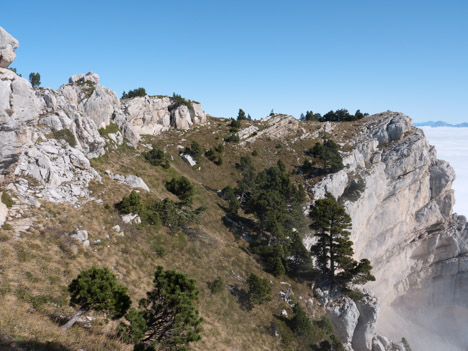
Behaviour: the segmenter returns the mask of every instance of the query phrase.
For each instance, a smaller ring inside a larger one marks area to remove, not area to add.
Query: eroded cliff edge
[[[357,258],[370,258],[377,281],[367,285],[381,301],[381,312],[377,323],[378,331],[395,338],[405,335],[416,349],[447,350],[462,350],[467,348],[466,337],[462,326],[467,324],[468,260],[466,218],[453,213],[454,193],[451,187],[456,174],[447,162],[437,159],[435,147],[429,145],[422,130],[414,127],[410,118],[400,113],[386,112],[372,117],[363,122],[360,132],[352,142],[354,149],[345,156],[345,169],[322,180],[311,189],[316,198],[322,197],[327,190],[337,197],[341,196],[352,181],[363,180],[365,187],[357,199],[345,201],[345,205],[352,218],[353,226],[352,237]]]

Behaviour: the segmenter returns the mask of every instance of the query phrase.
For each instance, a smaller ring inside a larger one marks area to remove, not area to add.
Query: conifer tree
[[[147,297],[139,301],[140,311],[132,311],[132,315],[127,319],[129,323],[122,323],[119,328],[124,340],[137,343],[135,348],[143,349],[154,346],[156,350],[187,350],[188,343],[200,340],[202,318],[198,314],[197,306],[199,292],[195,280],[189,278],[186,274],[172,270],[164,270],[162,266],[157,266],[153,282],[153,289],[147,293]]]
[[[117,319],[124,316],[130,306],[131,302],[125,287],[117,283],[115,275],[106,268],[101,269],[93,266],[90,269],[82,271],[69,285],[68,290],[71,296],[70,305],[80,307],[76,313],[67,323],[62,326],[62,330],[66,331],[77,321],[80,316],[92,310],[102,312],[109,314],[112,318]]]
[[[327,198],[317,200],[314,205],[311,205],[311,210],[309,215],[312,220],[311,229],[315,230],[315,234],[318,238],[316,244],[311,247],[311,253],[315,257],[316,262],[324,277],[333,283],[337,283],[345,287],[348,283],[363,284],[368,281],[374,281],[375,277],[371,273],[372,267],[368,259],[362,259],[359,263],[352,258],[354,252],[352,247],[353,241],[349,240],[351,225],[351,219],[344,208],[340,206],[334,197],[329,193]]]

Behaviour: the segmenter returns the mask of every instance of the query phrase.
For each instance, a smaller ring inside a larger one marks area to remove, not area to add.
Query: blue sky
[[[57,88],[73,74],[94,71],[100,75],[102,84],[115,90],[120,98],[122,91],[144,86],[149,94],[170,94],[174,92],[201,102],[206,112],[214,116],[235,117],[240,107],[255,118],[263,118],[272,110],[297,116],[308,110],[323,113],[340,108],[375,113],[390,109],[406,113],[416,121],[439,120],[454,122],[468,121],[468,21],[468,1],[362,0],[252,1],[142,1],[19,1],[4,1],[1,6],[0,25],[21,42],[13,66],[26,77],[32,71],[41,73],[43,86]]]

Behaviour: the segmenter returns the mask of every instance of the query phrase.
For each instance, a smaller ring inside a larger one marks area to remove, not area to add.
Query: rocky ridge
[[[99,84],[100,76],[94,73],[78,74],[70,77],[69,82],[63,85],[57,90],[46,88],[33,89],[29,82],[8,69],[0,68],[0,186],[5,188],[8,183],[10,188],[25,199],[33,197],[50,201],[65,202],[77,204],[92,200],[87,188],[91,180],[100,181],[100,176],[91,168],[88,160],[104,155],[109,148],[121,145],[124,141],[132,145],[137,145],[141,134],[149,134],[154,135],[170,128],[186,129],[193,125],[206,122],[206,116],[200,104],[186,99],[187,105],[177,103],[172,97],[145,97],[130,99],[121,104],[115,92]],[[2,60],[9,60],[0,67],[7,67],[14,59],[14,50],[18,45],[17,41],[0,27],[0,49]],[[112,124],[117,125],[117,131],[101,135],[98,129],[107,127]],[[14,176],[16,180],[14,185],[11,181]]]
[[[447,350],[459,350],[466,346],[465,337],[459,334],[451,321],[467,324],[465,293],[468,289],[466,275],[468,271],[467,252],[468,229],[465,218],[452,213],[454,197],[451,187],[455,174],[447,163],[437,159],[435,149],[428,144],[422,131],[412,126],[410,118],[400,113],[387,112],[368,118],[362,125],[361,132],[351,144],[352,150],[344,155],[346,168],[308,187],[315,200],[330,192],[337,197],[343,195],[351,180],[360,178],[367,184],[358,199],[345,201],[345,205],[353,220],[353,238],[357,258],[368,257],[372,262],[377,281],[369,286],[382,304],[379,308],[376,298],[369,294],[360,302],[321,291],[315,293],[348,350],[361,351],[405,350],[404,346],[392,342],[376,333],[384,333],[398,339],[405,335],[418,349]],[[124,143],[137,144],[142,133],[156,135],[172,128],[184,129],[207,121],[200,104],[193,101],[181,104],[169,97],[140,97],[121,102],[113,91],[100,85],[98,75],[93,73],[75,75],[57,90],[47,88],[33,89],[29,82],[8,69],[0,68],[0,189],[11,191],[20,203],[9,211],[0,201],[0,226],[9,215],[21,217],[28,206],[40,206],[42,201],[67,202],[77,206],[95,199],[89,189],[90,181],[101,182],[101,177],[91,166],[89,160],[103,155],[111,148]],[[263,130],[252,128],[239,131],[240,140],[252,142],[261,135],[280,140],[291,137],[302,139],[334,130],[332,123],[325,124],[313,134],[307,133],[293,117],[276,115],[263,119]],[[420,336],[408,335],[403,323],[396,327],[379,322],[402,318],[430,330],[442,329],[457,341],[454,345],[427,336],[427,344],[419,345]],[[14,58],[15,43],[4,30],[0,28],[0,67],[7,67]],[[115,181],[148,190],[138,179],[116,175]],[[112,124],[117,125],[117,132],[99,133],[99,128],[106,128]],[[80,234],[77,238],[85,243],[88,238]],[[23,230],[29,224],[25,220]]]

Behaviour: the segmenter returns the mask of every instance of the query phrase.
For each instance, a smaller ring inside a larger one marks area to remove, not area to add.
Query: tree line
[[[363,113],[358,109],[354,114],[350,114],[347,109],[339,109],[335,111],[332,110],[322,116],[320,113],[315,113],[312,111],[306,111],[306,114],[302,113],[300,117],[301,122],[302,121],[335,122],[355,121],[369,116],[369,113]]]

